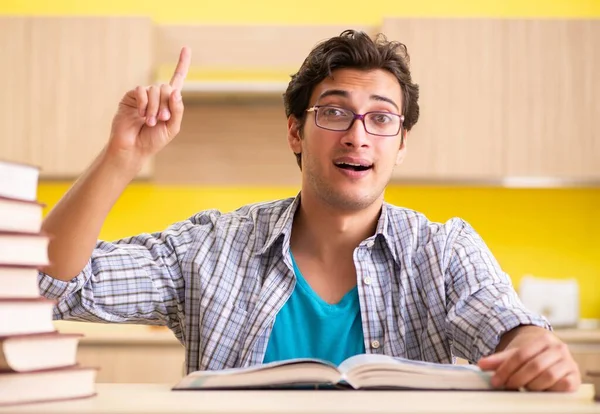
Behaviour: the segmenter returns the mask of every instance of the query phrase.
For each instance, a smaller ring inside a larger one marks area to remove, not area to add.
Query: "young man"
[[[580,383],[580,373],[566,346],[553,335],[545,320],[522,306],[509,280],[477,233],[461,219],[435,224],[421,214],[384,203],[383,194],[395,165],[401,162],[409,142],[408,132],[418,119],[418,86],[412,83],[405,46],[380,38],[373,40],[363,33],[349,31],[315,46],[285,92],[289,144],[301,167],[302,189],[296,198],[245,206],[229,214],[206,210],[157,234],[143,234],[114,242],[96,242],[100,229],[113,204],[149,157],[157,153],[178,134],[184,110],[180,92],[190,63],[190,50],[183,48],[173,79],[168,85],[139,87],[127,93],[118,106],[107,147],[45,219],[43,230],[53,236],[49,249],[51,264],[40,275],[40,287],[46,297],[57,299],[56,318],[100,322],[166,324],[186,347],[187,370],[213,370],[297,357],[318,357],[336,363],[356,353],[380,353],[426,361],[451,363],[456,355],[495,372],[494,385],[535,390],[573,391]]]

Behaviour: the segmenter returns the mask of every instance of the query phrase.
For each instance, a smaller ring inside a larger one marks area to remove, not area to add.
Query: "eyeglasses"
[[[374,111],[363,114],[357,114],[350,110],[334,106],[316,106],[306,109],[307,112],[315,112],[315,122],[317,126],[323,129],[334,131],[346,131],[350,129],[356,119],[361,120],[367,133],[378,136],[395,136],[399,134],[404,120],[404,115],[381,111]]]

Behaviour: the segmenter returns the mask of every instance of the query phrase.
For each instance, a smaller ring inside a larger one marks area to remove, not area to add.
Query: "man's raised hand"
[[[142,162],[162,149],[179,133],[181,125],[184,109],[181,92],[191,61],[191,50],[185,46],[181,51],[175,71],[169,83],[146,86],[139,86],[127,92],[120,102],[112,123],[111,134],[107,150],[110,156],[118,157],[120,161],[131,162]]]

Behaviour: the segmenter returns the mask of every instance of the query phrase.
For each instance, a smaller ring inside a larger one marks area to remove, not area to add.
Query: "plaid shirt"
[[[276,315],[295,289],[295,278],[289,254],[293,218],[300,201],[299,197],[249,205],[225,215],[215,210],[204,211],[159,233],[143,234],[113,242],[99,241],[88,263],[79,275],[69,282],[59,281],[41,273],[39,279],[42,295],[57,300],[54,318],[81,321],[167,325],[185,346],[187,371],[220,369],[258,364],[262,362]],[[494,351],[502,334],[522,323],[551,328],[543,317],[530,313],[519,300],[510,281],[480,237],[465,221],[455,218],[443,223],[431,222],[421,213],[384,203],[375,234],[359,244],[354,255],[366,352],[451,364],[457,356],[473,362]]]

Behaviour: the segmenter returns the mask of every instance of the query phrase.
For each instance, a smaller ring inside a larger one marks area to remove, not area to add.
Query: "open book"
[[[332,387],[346,389],[433,389],[488,390],[492,388],[490,381],[492,373],[481,371],[477,366],[465,365],[439,364],[398,358],[382,355],[362,354],[347,359],[338,366],[325,361],[313,359],[296,359],[242,368],[234,368],[217,371],[197,371],[189,374],[173,387],[173,390],[218,389],[240,389],[321,387],[325,388]]]

